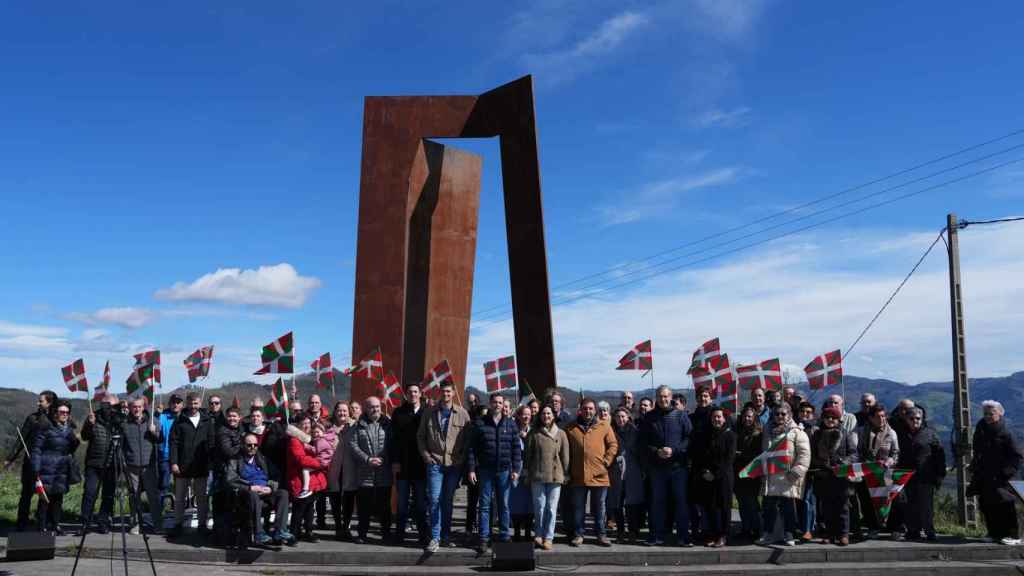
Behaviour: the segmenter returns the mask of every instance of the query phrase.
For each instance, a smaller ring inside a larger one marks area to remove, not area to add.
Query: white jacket
[[[765,484],[765,495],[792,498],[802,498],[805,478],[810,462],[810,443],[807,435],[797,424],[790,420],[787,424],[787,431],[783,434],[789,438],[788,451],[791,461],[791,467],[785,472],[767,476]],[[767,429],[762,436],[762,450],[767,450],[769,446],[782,437],[782,434],[773,434]]]

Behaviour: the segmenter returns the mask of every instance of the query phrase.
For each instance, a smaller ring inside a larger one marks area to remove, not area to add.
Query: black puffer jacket
[[[59,426],[55,423],[47,427],[38,427],[33,441],[31,458],[34,472],[41,479],[47,494],[66,494],[70,485],[69,480],[72,466],[76,465],[73,461],[73,455],[80,443],[75,433],[75,425],[69,422],[66,426]]]
[[[915,475],[910,479],[915,482],[940,486],[945,476],[945,454],[938,436],[933,428],[925,424],[915,433],[911,433],[908,429],[899,440],[899,460],[896,468],[914,470]]]
[[[421,405],[419,411],[414,411],[412,404],[406,402],[394,411],[391,417],[391,426],[392,434],[390,439],[389,456],[391,462],[401,465],[397,479],[416,481],[426,479],[425,465],[419,451],[417,438],[421,417],[425,411],[425,407]]]
[[[107,404],[103,404],[100,409],[95,412],[95,423],[90,423],[87,419],[83,426],[81,432],[82,439],[88,442],[85,458],[86,467],[105,468],[110,466],[110,457],[109,450],[114,425],[111,421],[113,417],[113,409]]]
[[[488,470],[519,472],[522,466],[522,456],[517,427],[512,418],[502,417],[496,424],[492,417],[484,416],[474,422],[467,445],[467,463],[468,471],[475,472],[481,469]]]
[[[216,442],[212,457],[214,473],[219,477],[223,477],[226,469],[230,462],[242,454],[242,439],[241,426],[233,428],[226,424],[217,428],[215,434]]]
[[[193,425],[186,413],[182,412],[177,419],[171,429],[170,450],[170,466],[178,465],[182,476],[188,478],[198,478],[207,476],[210,469],[210,456],[215,440],[213,419],[204,412],[199,412],[198,425]]]

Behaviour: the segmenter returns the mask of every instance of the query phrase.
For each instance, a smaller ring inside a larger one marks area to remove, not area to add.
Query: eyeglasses
[[[70,414],[70,411],[68,410],[59,410],[58,409],[57,414]]]
[[[247,448],[253,448],[258,447],[258,444],[254,443],[246,443],[245,446]]]
[[[219,401],[209,401],[209,404],[212,405],[219,405],[222,403]]]

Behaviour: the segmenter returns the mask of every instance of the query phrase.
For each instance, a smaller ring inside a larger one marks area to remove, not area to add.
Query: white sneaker
[[[1004,537],[998,542],[1004,545],[1011,546],[1020,545],[1021,541],[1022,540],[1008,537]]]
[[[431,539],[425,549],[426,552],[431,553],[436,553],[439,549],[439,540]]]
[[[784,545],[788,547],[795,547],[797,544],[795,540],[792,539],[788,539],[784,541]]]
[[[757,539],[754,543],[756,545],[763,546],[773,544],[773,542],[769,537],[763,536],[762,537]]]
[[[297,499],[303,499],[308,497],[312,495],[312,492],[308,490],[303,490],[297,495]]]

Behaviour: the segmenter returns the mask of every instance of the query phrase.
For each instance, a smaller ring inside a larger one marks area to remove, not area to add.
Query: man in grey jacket
[[[382,414],[380,399],[372,395],[364,402],[364,413],[358,422],[350,440],[349,449],[359,468],[359,487],[357,495],[358,523],[358,532],[356,543],[365,543],[372,513],[376,512],[381,526],[383,540],[390,539],[391,501],[390,492],[392,475],[387,452],[391,431],[389,419]]]
[[[124,436],[122,445],[125,456],[126,472],[132,497],[128,499],[132,510],[131,525],[131,534],[137,534],[140,528],[136,523],[139,514],[135,507],[141,505],[141,493],[144,488],[149,505],[152,526],[143,527],[152,533],[159,533],[162,527],[162,501],[160,496],[159,481],[155,462],[156,450],[162,439],[161,429],[145,409],[145,399],[136,397],[129,405],[130,411],[129,416],[122,426]]]

